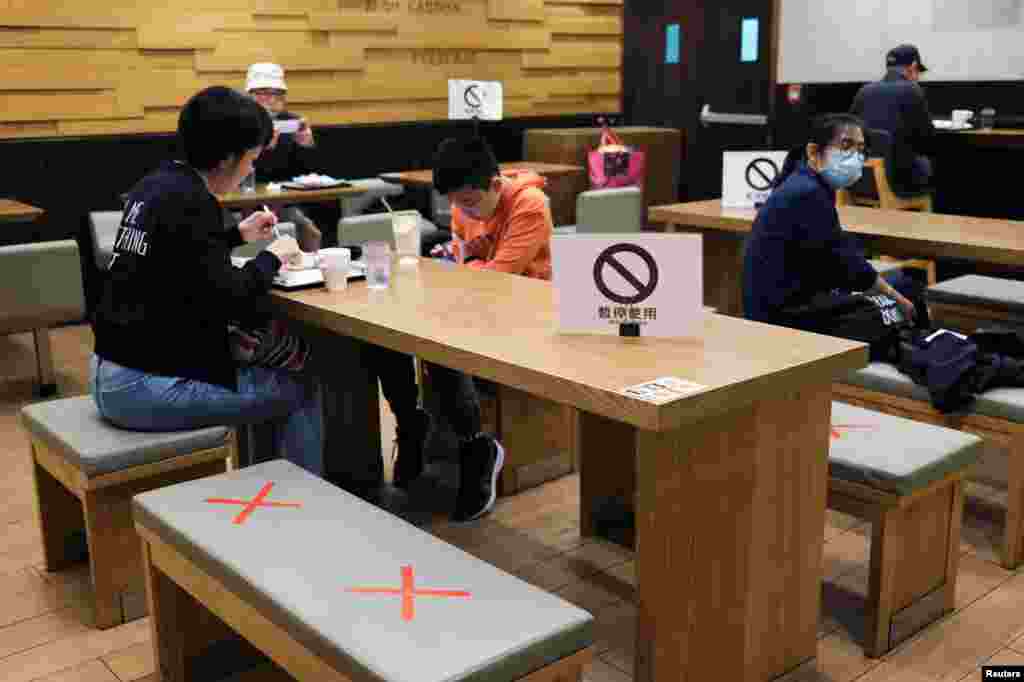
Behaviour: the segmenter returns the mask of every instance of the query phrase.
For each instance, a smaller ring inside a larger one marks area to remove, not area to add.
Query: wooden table
[[[28,222],[36,219],[44,213],[42,209],[14,200],[8,199],[0,199],[0,223]]]
[[[218,199],[224,207],[232,209],[243,208],[261,208],[264,204],[271,205],[321,203],[335,201],[343,197],[364,194],[366,189],[358,187],[338,187],[308,190],[287,190],[283,189],[279,192],[268,192],[265,183],[257,186],[255,192],[234,192],[217,195]]]
[[[272,295],[278,313],[338,340],[341,350],[313,349],[328,356],[328,394],[346,394],[343,407],[327,409],[340,416],[352,405],[363,404],[351,425],[342,417],[328,423],[328,457],[349,458],[354,454],[353,437],[377,424],[377,385],[362,375],[354,345],[378,344],[580,409],[581,532],[593,535],[593,511],[607,499],[637,500],[638,621],[636,671],[637,682],[724,679],[757,682],[769,680],[816,656],[832,380],[867,363],[865,345],[709,313],[695,338],[667,339],[555,334],[554,288],[548,282],[421,259],[419,266],[396,268],[391,289],[377,292],[358,282],[343,292],[316,290]],[[622,388],[664,376],[675,376],[704,385],[704,390],[659,406],[622,394]]]
[[[1024,221],[1001,220],[952,215],[846,206],[838,209],[840,220],[845,231],[857,235],[867,250],[895,256],[963,259],[983,263],[1024,266]],[[670,231],[702,232],[704,239],[704,271],[705,303],[724,313],[738,315],[742,313],[742,253],[744,239],[751,229],[756,213],[754,209],[724,209],[718,199],[654,207],[648,212],[651,222],[664,223]]]

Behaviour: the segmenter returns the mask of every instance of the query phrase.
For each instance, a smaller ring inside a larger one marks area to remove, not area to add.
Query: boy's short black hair
[[[273,131],[273,124],[266,110],[252,98],[226,86],[214,86],[205,89],[191,97],[182,110],[178,121],[178,137],[187,163],[199,170],[209,171],[231,156],[238,156],[251,149],[269,144]]]
[[[433,177],[435,190],[443,195],[467,187],[487,189],[493,177],[499,174],[499,167],[492,150],[484,139],[476,137],[465,140],[450,138],[443,141],[439,146],[434,160]]]

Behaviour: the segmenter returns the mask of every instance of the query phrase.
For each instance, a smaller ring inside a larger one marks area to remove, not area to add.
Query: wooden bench
[[[884,413],[974,434],[1005,449],[1007,453],[1007,470],[1004,481],[997,480],[979,467],[969,473],[969,478],[989,484],[1007,485],[1007,505],[1001,562],[1004,567],[1013,570],[1024,562],[1024,390],[1017,388],[1004,388],[987,391],[976,398],[969,412],[944,414],[932,408],[927,388],[916,384],[894,366],[886,363],[874,362],[833,385],[833,395],[838,400]]]
[[[301,681],[400,681],[435,682],[455,680],[577,682],[593,652],[592,615],[514,577],[308,473],[283,459],[139,495],[133,503],[137,531],[143,540],[156,660],[164,682],[200,679],[204,650],[225,650],[225,642],[239,637]]]
[[[967,333],[973,333],[977,328],[993,324],[999,324],[1024,330],[1024,282],[996,277],[971,274],[954,278],[929,287],[925,295],[933,318],[938,324]]]
[[[902,640],[954,608],[963,503],[962,476],[977,459],[982,440],[975,436],[833,401],[832,408],[832,438],[829,455],[828,507],[872,523],[872,535],[864,649],[869,657],[880,657]]]
[[[95,626],[105,629],[145,615],[144,584],[140,547],[132,522],[130,500],[136,493],[225,471],[227,462],[235,457],[233,433],[225,427],[170,433],[146,433],[120,430],[102,419],[91,396],[87,395],[24,406],[21,412],[21,420],[29,435],[46,570],[56,571],[83,560],[88,553],[94,591]]]

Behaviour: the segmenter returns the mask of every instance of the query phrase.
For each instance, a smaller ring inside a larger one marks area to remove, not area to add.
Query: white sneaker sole
[[[490,512],[493,508],[496,502],[497,481],[504,464],[505,454],[503,446],[497,440],[493,440],[497,450],[497,455],[494,469],[492,470],[490,496],[486,505],[477,513],[471,517],[459,523],[470,523],[480,518]]]

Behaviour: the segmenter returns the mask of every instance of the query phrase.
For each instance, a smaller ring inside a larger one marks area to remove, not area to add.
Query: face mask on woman
[[[830,148],[827,152],[824,164],[819,172],[830,186],[836,190],[848,188],[861,178],[864,162],[864,155],[853,149],[846,151]]]

